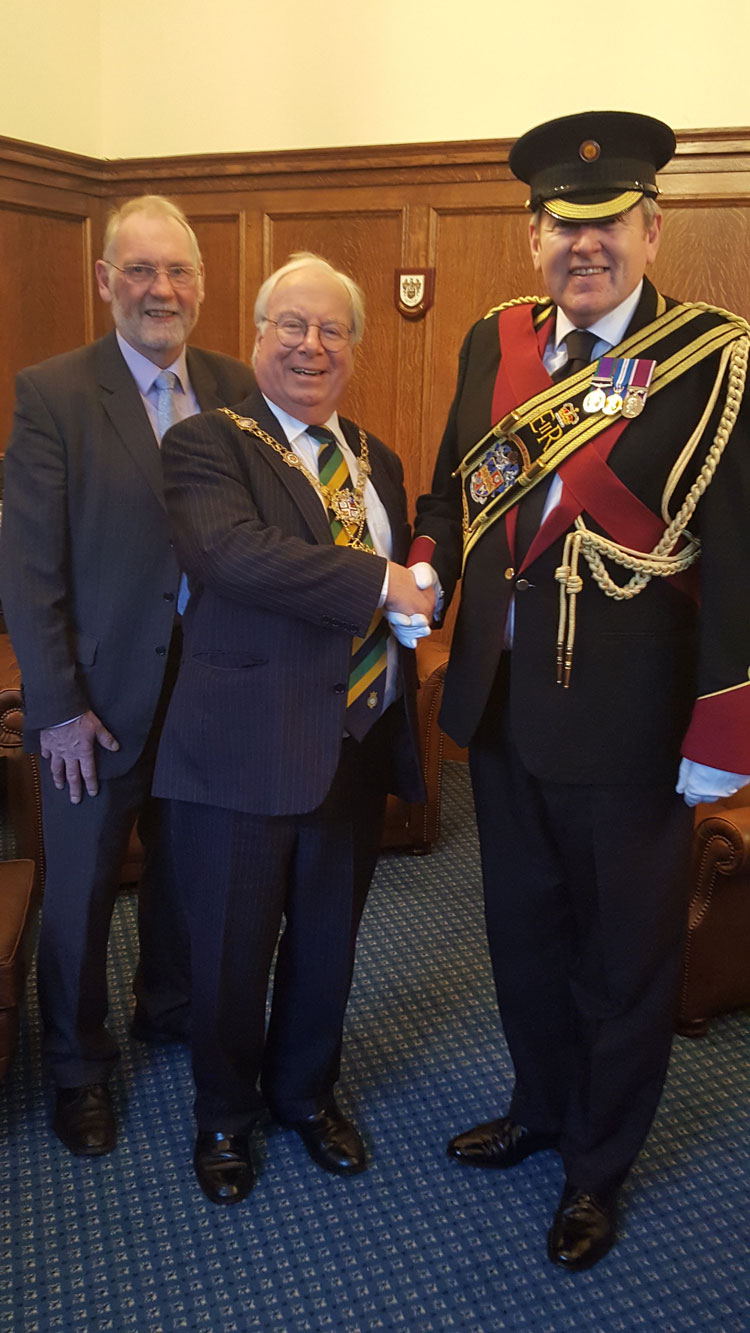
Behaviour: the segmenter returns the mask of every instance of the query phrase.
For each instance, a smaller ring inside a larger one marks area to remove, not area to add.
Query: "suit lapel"
[[[273,472],[291,496],[317,541],[321,544],[332,543],[332,537],[326,513],[317,492],[301,471],[288,465],[278,453],[262,440],[251,436],[244,436],[248,447],[255,449],[257,455]],[[256,389],[237,409],[238,415],[254,418],[260,427],[286,448],[288,447],[285,434],[280,424],[268,407],[260,391]]]
[[[219,391],[215,375],[208,361],[204,358],[199,350],[188,346],[186,350],[186,357],[188,373],[191,385],[201,411],[209,411],[225,405],[225,401]]]
[[[370,479],[386,511],[393,533],[397,531],[397,524],[403,521],[401,495],[395,479],[386,467],[380,452],[376,450],[370,452],[371,475]],[[359,427],[346,418],[338,418],[346,440],[355,456],[359,458],[360,454]]]
[[[152,427],[135,382],[120,351],[114,331],[103,338],[96,348],[96,365],[101,403],[117,437],[133,459],[160,503],[164,507],[162,476],[159,451]]]

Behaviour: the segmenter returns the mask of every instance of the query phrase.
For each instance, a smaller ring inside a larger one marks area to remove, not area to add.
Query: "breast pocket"
[[[218,671],[241,671],[267,665],[267,659],[260,658],[250,653],[236,650],[226,650],[212,649],[193,654],[192,661],[198,665]]]

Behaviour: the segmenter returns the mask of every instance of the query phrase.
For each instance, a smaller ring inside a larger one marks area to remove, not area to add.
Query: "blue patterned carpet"
[[[112,1023],[124,1051],[114,1090],[121,1126],[121,1144],[110,1158],[73,1160],[48,1129],[50,1091],[40,1076],[38,1013],[30,990],[19,1056],[0,1093],[0,1327],[31,1333],[53,1330],[153,1333],[201,1329],[213,1333],[370,1333],[371,1329],[414,1333],[589,1330],[737,1331],[750,1329],[750,1027],[747,1013],[716,1022],[702,1041],[677,1040],[667,1091],[649,1142],[625,1190],[620,1243],[594,1271],[572,1277],[550,1266],[545,1256],[545,1232],[561,1186],[560,1163],[553,1153],[540,1154],[509,1174],[463,1170],[443,1155],[450,1134],[503,1110],[511,1077],[507,1054],[498,1032],[482,926],[478,864],[467,775],[462,765],[447,766],[442,840],[427,859],[392,854],[382,858],[363,927],[339,1094],[367,1137],[373,1165],[365,1175],[349,1180],[327,1176],[311,1163],[296,1135],[269,1126],[257,1142],[259,1182],[247,1202],[227,1211],[205,1202],[192,1175],[191,1083],[187,1052],[180,1048],[144,1049],[126,1038],[135,950],[134,902],[120,899],[111,943]]]

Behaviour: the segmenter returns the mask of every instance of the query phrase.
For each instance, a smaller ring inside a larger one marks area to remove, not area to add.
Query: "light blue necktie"
[[[175,393],[179,383],[178,376],[172,371],[161,371],[154,381],[154,386],[157,391],[157,434],[160,442],[165,433],[178,419],[175,401]]]
[[[179,420],[176,410],[175,393],[179,384],[178,376],[174,372],[168,371],[161,371],[154,381],[154,386],[157,390],[157,430],[160,443],[167,430]],[[179,615],[183,614],[189,599],[189,590],[187,576],[182,573],[178,592],[177,609]]]

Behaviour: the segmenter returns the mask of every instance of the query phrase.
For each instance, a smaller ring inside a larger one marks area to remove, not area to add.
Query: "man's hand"
[[[750,775],[739,774],[717,769],[683,757],[681,761],[676,789],[677,793],[683,795],[686,805],[693,807],[700,803],[711,803],[723,798],[729,797],[750,781]]]
[[[414,615],[424,615],[429,626],[432,620],[435,604],[435,591],[432,585],[423,589],[419,587],[412,571],[394,562],[389,562],[388,592],[384,606],[385,612],[398,612],[410,617]]]
[[[40,737],[42,757],[50,760],[50,769],[55,788],[63,790],[67,781],[71,803],[78,804],[82,798],[84,784],[87,794],[94,797],[98,792],[95,752],[96,743],[110,751],[119,751],[119,744],[94,713],[89,710],[78,718],[63,725],[42,730]]]
[[[416,614],[410,617],[400,612],[392,611],[384,613],[391,626],[391,631],[399,642],[405,647],[414,650],[418,639],[430,635],[431,631],[425,616]]]

